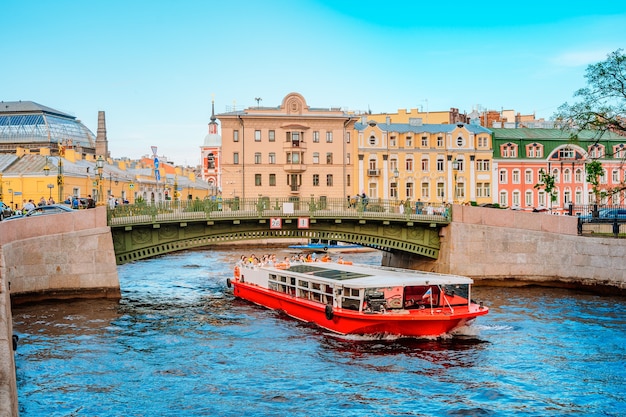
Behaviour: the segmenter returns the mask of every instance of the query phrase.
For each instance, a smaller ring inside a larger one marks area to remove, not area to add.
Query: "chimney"
[[[108,144],[106,131],[105,112],[100,110],[98,113],[98,124],[96,140],[96,157],[101,156],[106,159],[110,158],[109,157]]]

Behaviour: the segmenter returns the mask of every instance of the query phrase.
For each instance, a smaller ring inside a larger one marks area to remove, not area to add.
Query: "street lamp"
[[[459,161],[455,159],[452,163],[453,173],[454,173],[453,194],[453,203],[455,202],[458,196],[457,189],[457,177],[459,166]]]
[[[104,161],[102,157],[103,156],[99,156],[96,162],[96,167],[98,178],[98,193],[97,206],[102,206],[106,204],[102,196],[103,193],[102,186],[103,173]]]
[[[45,176],[49,176],[50,170],[49,162],[49,158],[50,157],[46,156],[46,163],[43,169]],[[52,188],[53,190],[54,186],[55,185],[50,183],[46,185],[49,190],[49,199],[51,199]]]
[[[395,182],[395,199],[398,200],[399,189],[398,184],[399,172],[397,168],[395,168],[393,174],[394,174]]]

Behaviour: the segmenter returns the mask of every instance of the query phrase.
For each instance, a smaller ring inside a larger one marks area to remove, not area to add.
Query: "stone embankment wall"
[[[522,285],[528,283],[544,285],[591,289],[599,291],[626,293],[626,239],[600,238],[577,235],[577,217],[463,206],[453,206],[453,222],[441,231],[441,248],[439,260],[416,259],[410,256],[397,254],[385,256],[383,263],[396,266],[469,276],[477,282],[492,285]]]
[[[106,207],[89,210],[82,210],[68,213],[4,221],[0,223],[0,416],[18,416],[14,353],[12,347],[12,326],[11,303],[55,298],[60,299],[95,297],[120,298],[120,290],[112,238],[106,219]]]

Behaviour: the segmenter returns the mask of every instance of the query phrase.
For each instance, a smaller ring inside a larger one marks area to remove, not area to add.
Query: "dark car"
[[[598,216],[596,217],[593,216],[593,213],[589,213],[584,215],[578,216],[581,220],[586,222],[595,220],[603,222],[609,221],[614,219],[621,220],[626,220],[626,209],[602,209],[598,211]]]
[[[35,208],[30,210],[25,214],[21,215],[17,215],[7,218],[7,220],[37,216],[44,215],[64,213],[69,212],[73,212],[72,208],[62,204],[55,204],[51,205],[39,206]]]
[[[4,203],[2,202],[0,202],[0,221],[6,218],[7,218],[11,217],[13,213],[11,208]]]

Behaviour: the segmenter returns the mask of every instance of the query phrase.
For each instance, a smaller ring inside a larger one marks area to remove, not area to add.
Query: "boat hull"
[[[467,306],[455,307],[452,311],[448,308],[436,308],[432,309],[387,311],[383,313],[361,313],[353,310],[334,308],[329,316],[325,305],[263,288],[253,284],[243,283],[236,280],[232,282],[234,295],[270,309],[283,311],[290,316],[303,321],[313,323],[323,328],[339,334],[387,335],[397,335],[405,337],[436,337],[449,333],[458,328],[469,323],[478,316],[486,314],[489,309],[477,306]]]

